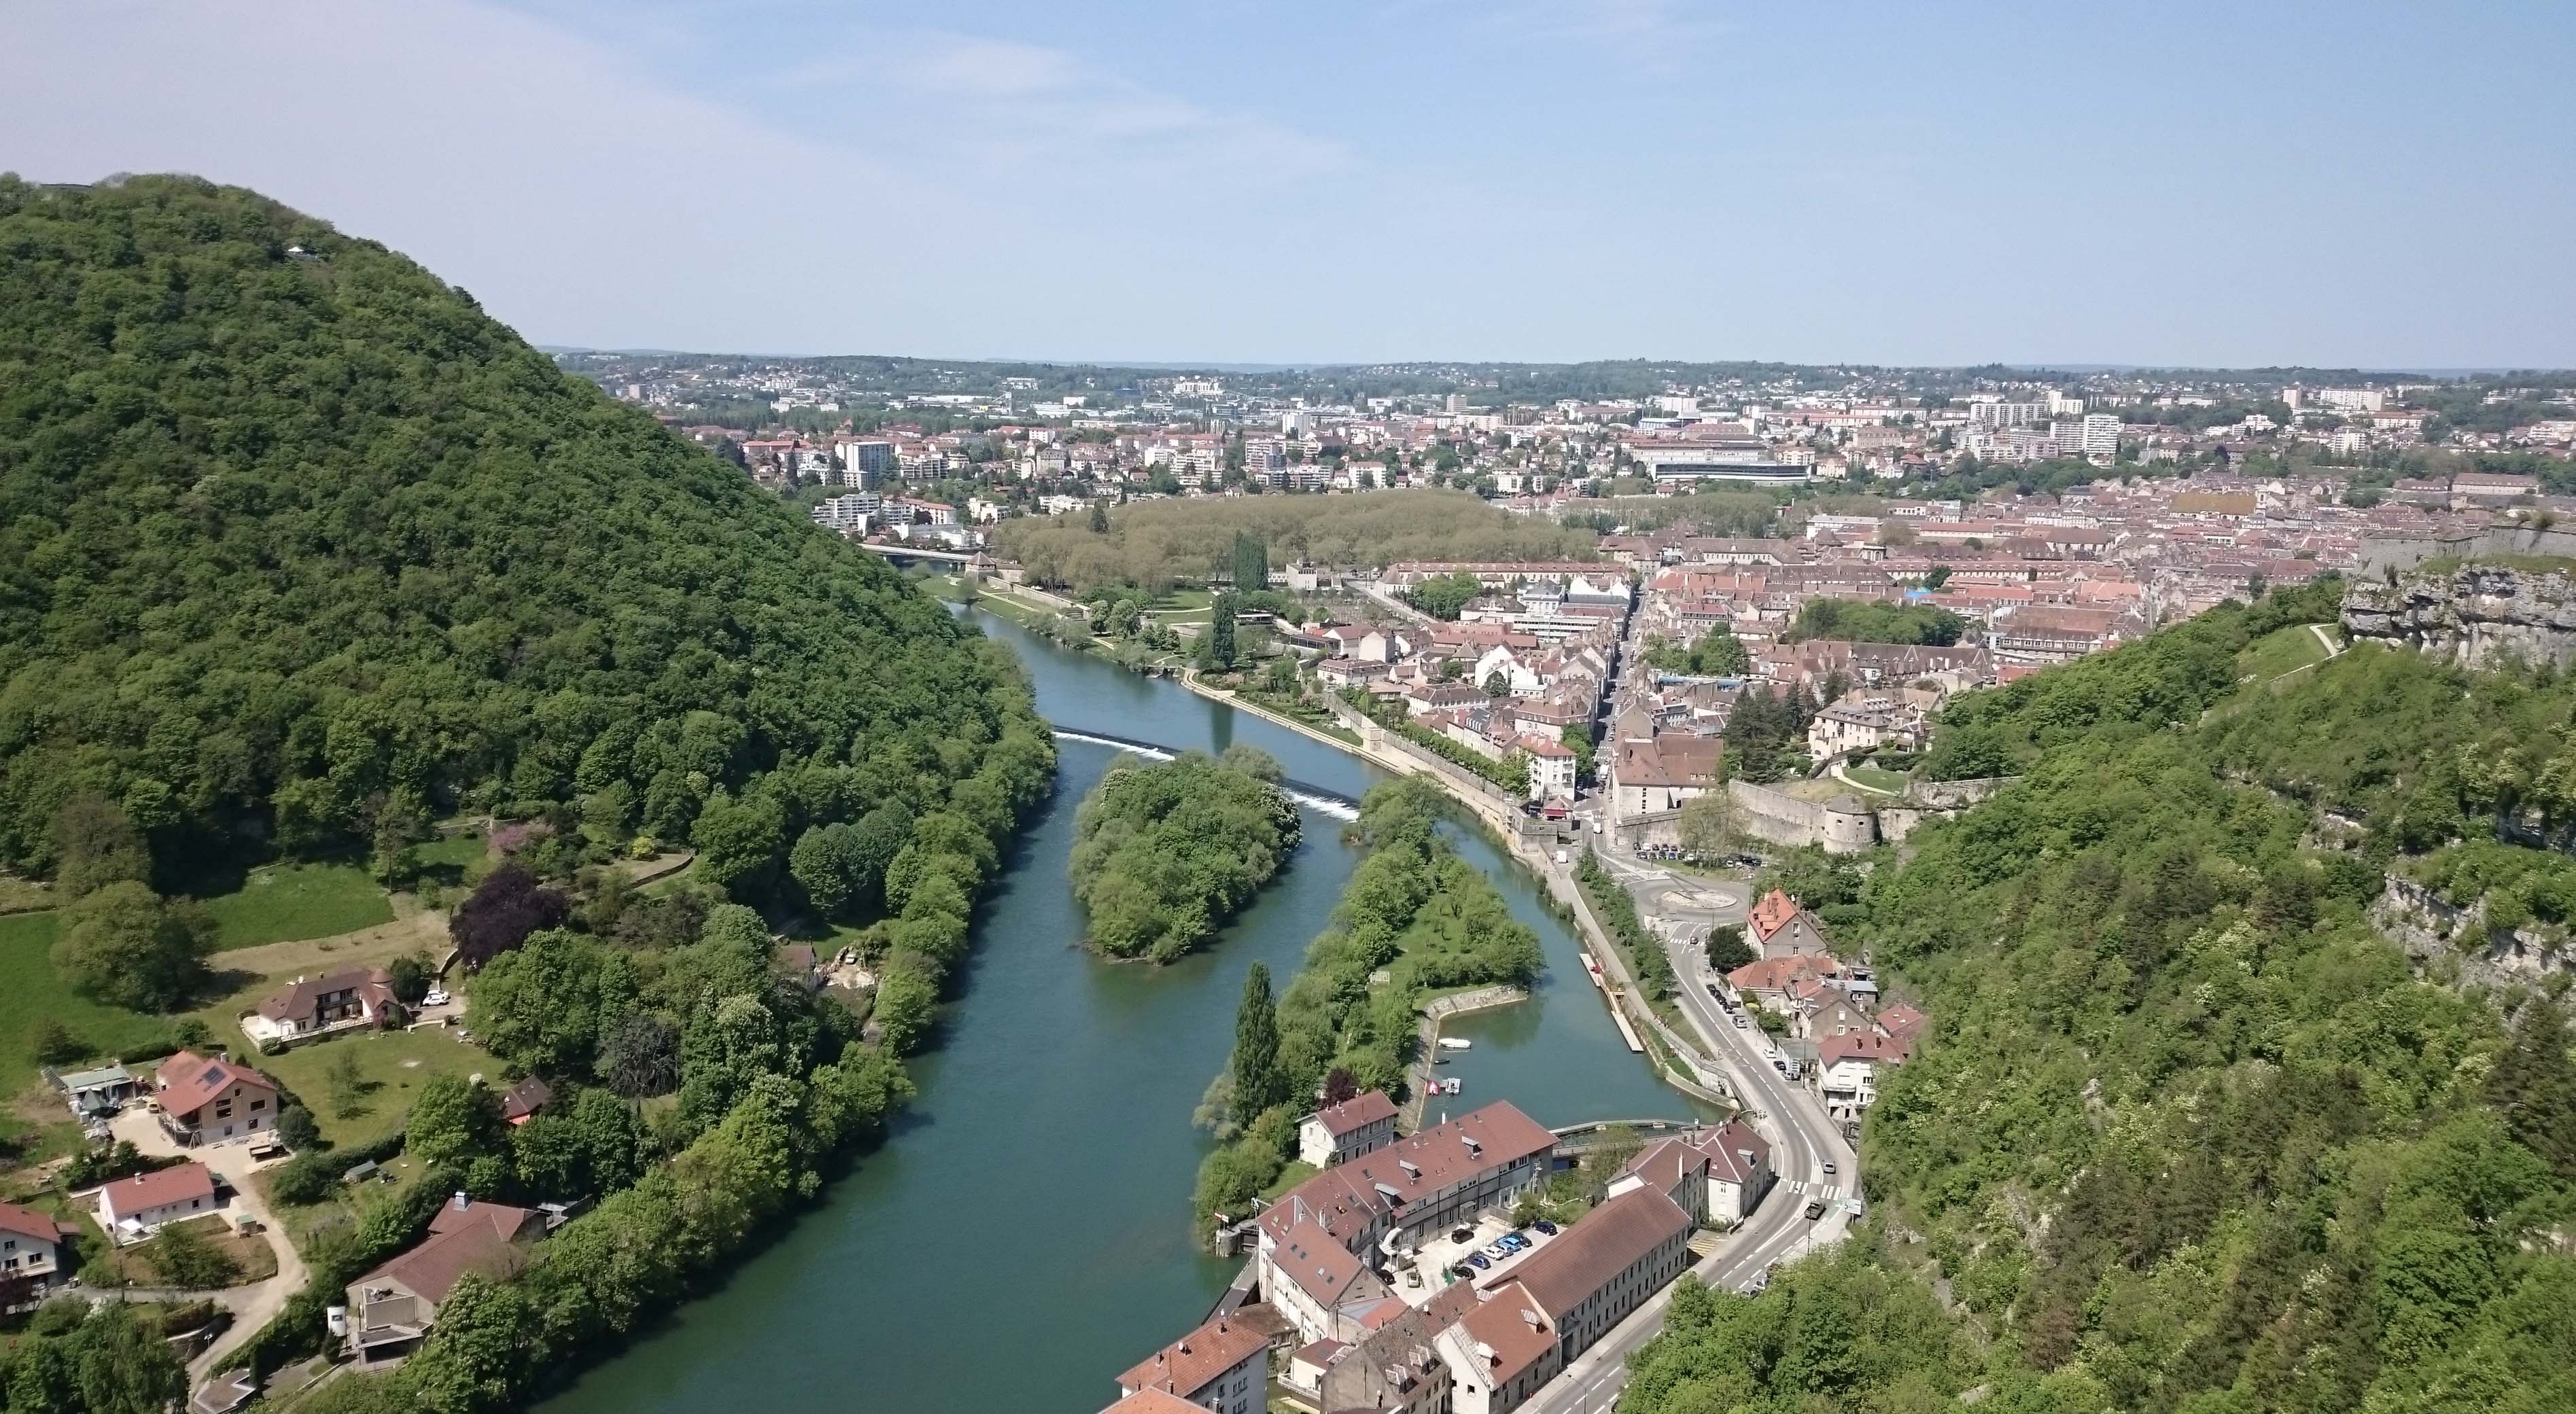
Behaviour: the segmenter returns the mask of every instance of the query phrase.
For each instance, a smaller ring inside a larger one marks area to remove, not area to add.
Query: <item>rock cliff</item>
[[[2357,580],[2347,592],[2339,617],[2351,638],[2401,644],[2470,668],[2492,668],[2510,659],[2529,664],[2546,662],[2563,669],[2576,664],[2576,579],[2565,572],[2476,563],[2445,570],[2399,577],[2394,583]]]

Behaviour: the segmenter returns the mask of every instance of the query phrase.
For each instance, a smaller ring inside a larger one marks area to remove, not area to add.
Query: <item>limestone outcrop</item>
[[[2493,668],[2510,661],[2566,668],[2576,664],[2576,578],[2567,573],[2495,564],[2473,563],[2436,572],[2401,575],[2394,582],[2359,580],[2348,588],[2339,617],[2352,639],[2403,645],[2468,668]]]

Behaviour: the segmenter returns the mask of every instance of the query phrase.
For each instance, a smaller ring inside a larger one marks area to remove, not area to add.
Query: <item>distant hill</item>
[[[103,794],[149,831],[162,861],[249,837],[302,853],[402,835],[455,810],[512,806],[590,825],[594,851],[635,832],[685,839],[710,801],[770,804],[727,816],[740,892],[774,875],[796,833],[898,798],[927,809],[1028,706],[998,653],[875,559],[823,532],[730,467],[572,377],[413,261],[247,191],[153,176],[96,188],[42,188],[0,178],[0,863],[45,871],[56,809],[75,790]]]

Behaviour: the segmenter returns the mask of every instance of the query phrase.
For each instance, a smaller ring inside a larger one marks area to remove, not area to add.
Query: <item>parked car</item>
[[[1446,1270],[1451,1277],[1463,1279],[1473,1276],[1473,1270],[1463,1263],[1450,1265]]]
[[[1539,1220],[1532,1224],[1533,1229],[1543,1235],[1555,1235],[1558,1231],[1557,1225],[1547,1220]]]
[[[1418,1268],[1406,1267],[1402,1273],[1402,1283],[1408,1287],[1418,1287],[1422,1285],[1422,1281]]]
[[[1710,982],[1705,984],[1706,989],[1711,998],[1723,1002],[1723,994],[1716,982]]]
[[[1747,1019],[1742,1013],[1736,1013],[1733,1018],[1733,1024],[1736,1028],[1741,1029],[1747,1027],[1748,1023]]]
[[[1809,1202],[1804,1210],[1804,1215],[1807,1220],[1812,1221],[1818,1219],[1823,1215],[1826,1206],[1823,1200],[1817,1199]]]
[[[448,1004],[452,997],[443,989],[433,988],[422,997],[422,1005],[426,1007],[434,1007]]]
[[[1490,1268],[1492,1262],[1481,1252],[1468,1254],[1466,1261],[1472,1267],[1478,1270],[1485,1270]]]
[[[1461,1227],[1451,1231],[1450,1240],[1455,1243],[1463,1243],[1469,1241],[1474,1235],[1472,1227]]]
[[[1529,1238],[1516,1232],[1504,1236],[1500,1241],[1514,1252],[1525,1249],[1532,1245]]]

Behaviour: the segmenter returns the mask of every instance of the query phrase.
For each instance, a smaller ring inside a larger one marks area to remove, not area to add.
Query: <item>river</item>
[[[852,1410],[1094,1412],[1115,1398],[1114,1376],[1197,1322],[1237,1268],[1190,1243],[1187,1200],[1207,1139],[1188,1114],[1230,1050],[1235,1006],[1249,965],[1265,961],[1282,987],[1325,922],[1358,857],[1340,838],[1343,822],[1309,807],[1303,841],[1288,866],[1213,947],[1168,968],[1103,963],[1080,948],[1081,920],[1065,875],[1076,805],[1119,752],[1095,743],[1061,739],[1057,792],[1019,837],[986,904],[935,1050],[913,1066],[922,1095],[888,1140],[780,1238],[706,1294],[544,1406],[544,1414],[698,1414],[730,1408],[796,1414]],[[1687,1117],[1691,1107],[1627,1050],[1586,977],[1573,935],[1544,909],[1537,881],[1480,837],[1458,841],[1541,938],[1548,968],[1529,1003],[1456,1019],[1447,1031],[1475,1042],[1444,1071],[1464,1081],[1453,1111],[1507,1097],[1545,1125],[1624,1117]],[[1034,678],[1038,708],[1057,728],[1213,751],[1244,741],[1278,757],[1288,778],[1355,799],[1385,774],[1354,756],[1234,708],[1061,648],[980,611],[984,630],[1014,647]]]

